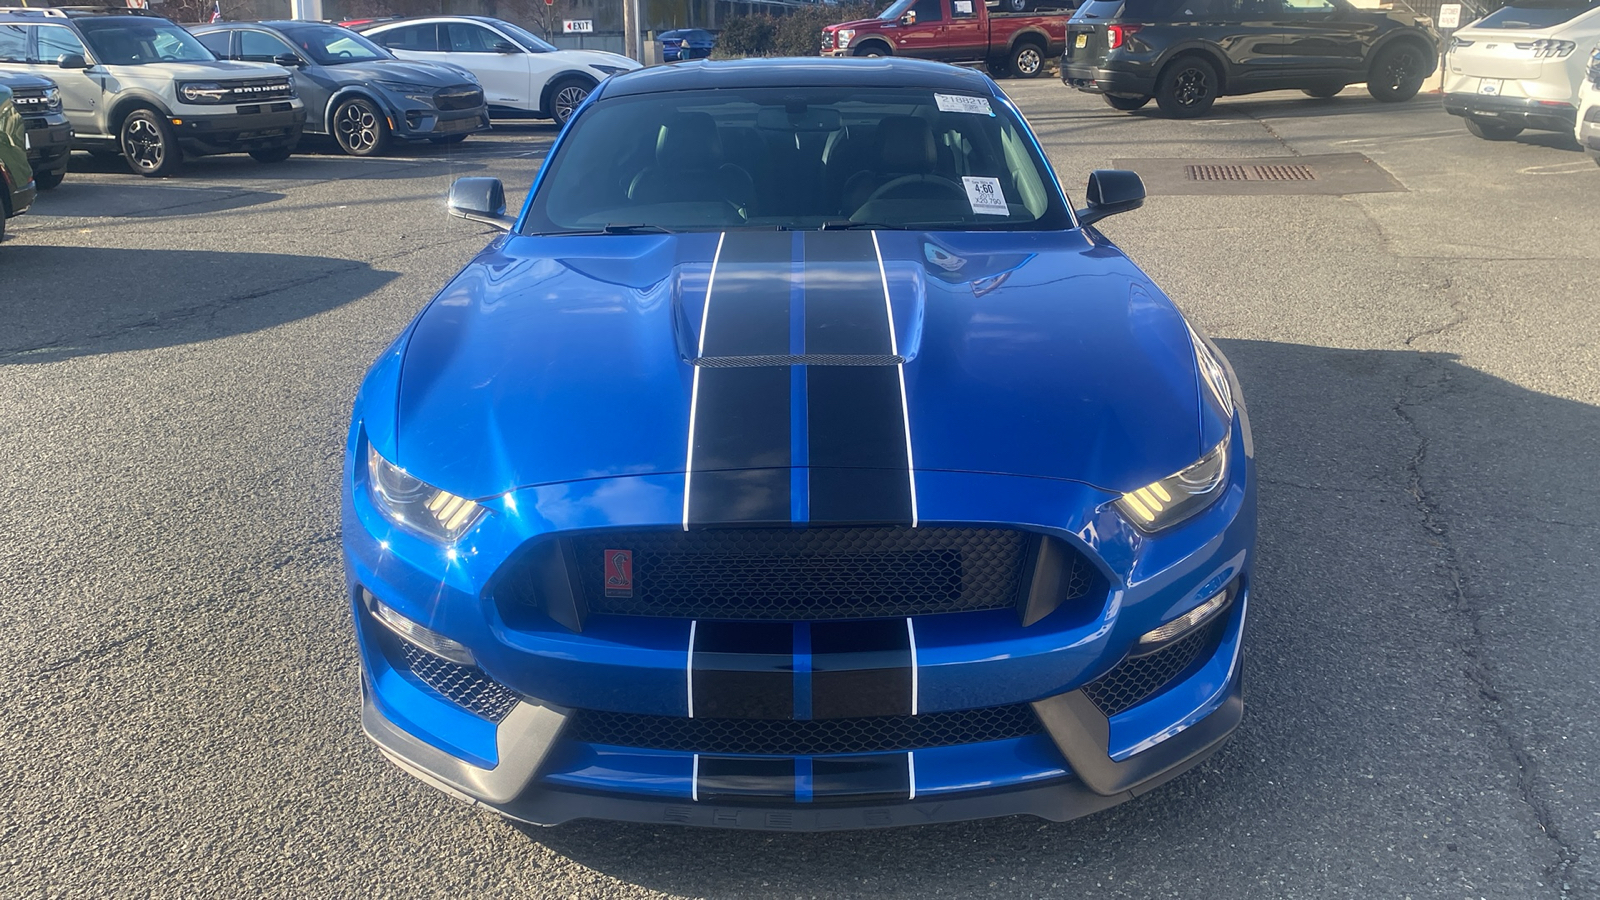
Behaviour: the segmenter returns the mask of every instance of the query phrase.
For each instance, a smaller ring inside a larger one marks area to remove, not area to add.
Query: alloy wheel
[[[1211,93],[1207,73],[1191,66],[1176,74],[1174,96],[1182,106],[1191,107],[1200,103]]]
[[[1420,66],[1415,54],[1409,51],[1401,51],[1390,56],[1388,64],[1385,68],[1384,81],[1385,86],[1394,89],[1399,89],[1414,77]]]
[[[124,130],[123,143],[127,157],[140,171],[155,171],[161,168],[166,156],[167,149],[165,140],[155,123],[143,118],[138,118],[128,123]]]
[[[564,124],[571,116],[577,107],[582,104],[589,94],[589,90],[577,85],[568,85],[560,89],[555,95],[553,105],[558,123]]]
[[[1030,47],[1019,52],[1015,58],[1014,66],[1018,74],[1025,76],[1031,76],[1038,72],[1042,64],[1042,58],[1037,50]]]
[[[380,139],[378,120],[374,112],[364,104],[356,103],[348,103],[339,110],[335,123],[340,143],[351,153],[358,154],[369,152],[377,145]]]

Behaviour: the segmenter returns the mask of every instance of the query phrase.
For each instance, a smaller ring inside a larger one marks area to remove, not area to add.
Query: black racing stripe
[[[812,801],[818,803],[852,801],[887,801],[908,799],[910,787],[910,768],[907,753],[893,753],[849,756],[816,757],[812,761],[811,784]]]
[[[911,521],[911,501],[899,372],[895,366],[808,366],[807,375],[808,464],[811,468],[809,510],[811,523],[902,523]],[[859,232],[807,232],[804,249],[805,347],[807,354],[892,355],[894,349],[872,234]]]
[[[740,367],[724,369],[700,368],[688,520],[699,524],[785,522],[790,519],[790,480],[785,468],[790,465],[790,375],[785,368]],[[780,232],[738,232],[725,236],[708,302],[702,356],[721,358],[788,354],[790,350],[790,290],[793,271],[792,235]]]
[[[711,718],[790,719],[794,712],[794,671],[792,626],[783,623],[698,621],[696,628],[691,676],[695,717]]]
[[[764,799],[779,799],[792,802],[795,798],[796,768],[793,758],[725,757],[701,755],[698,759],[698,769],[696,781],[696,795],[700,801],[719,802]]]
[[[855,622],[818,622],[810,624],[812,682],[811,687],[811,716],[816,719],[911,715],[912,711],[912,685],[910,636],[904,619]]]

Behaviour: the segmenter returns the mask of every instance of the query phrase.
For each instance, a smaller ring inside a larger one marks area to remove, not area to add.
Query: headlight
[[[1227,479],[1230,438],[1226,437],[1195,463],[1172,475],[1125,494],[1115,502],[1119,510],[1142,531],[1152,532],[1172,526],[1202,511],[1222,495]]]
[[[392,521],[435,539],[448,543],[453,542],[471,528],[485,512],[485,508],[474,502],[426,484],[385,459],[369,443],[367,458],[369,491],[373,502]]]
[[[854,29],[842,29],[836,32],[836,48],[843,49],[848,47],[856,32]]]
[[[434,106],[436,88],[424,85],[398,82],[378,81],[380,86],[394,93],[401,95],[414,102],[429,106]]]
[[[216,104],[224,102],[230,91],[226,86],[212,82],[191,82],[179,85],[179,93],[184,102],[199,104]]]
[[[629,70],[625,67],[595,64],[591,64],[589,67],[608,76],[620,74]]]
[[[61,97],[59,88],[55,87],[49,87],[44,90],[43,94],[43,98],[48,109],[58,109],[61,105]]]

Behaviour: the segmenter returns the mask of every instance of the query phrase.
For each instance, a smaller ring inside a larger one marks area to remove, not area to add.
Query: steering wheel
[[[949,193],[962,200],[967,198],[966,189],[952,180],[939,175],[921,174],[913,174],[894,178],[874,191],[862,203],[858,210],[864,208],[875,201],[882,199],[892,192],[909,185],[924,184],[933,186]]]
[[[353,59],[354,55],[353,52],[346,50],[336,52],[335,57],[341,59]]]

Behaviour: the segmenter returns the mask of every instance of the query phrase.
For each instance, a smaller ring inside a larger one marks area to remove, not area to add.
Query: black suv
[[[1102,94],[1109,105],[1121,110],[1137,110],[1154,98],[1165,115],[1187,119],[1205,114],[1219,96],[1298,88],[1313,97],[1329,98],[1351,83],[1366,82],[1372,97],[1395,103],[1412,98],[1437,65],[1440,41],[1430,18],[1394,9],[1357,9],[1344,0],[1089,0],[1071,17],[1061,69],[1063,82],[1080,90]]]
[[[73,131],[65,116],[60,90],[55,82],[45,77],[22,73],[13,73],[0,70],[0,85],[6,85],[11,89],[15,106],[24,123],[28,157],[38,189],[47,190],[57,187],[62,181],[68,169]]]

